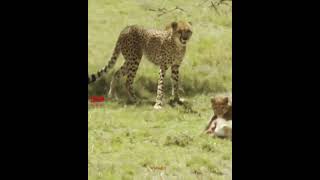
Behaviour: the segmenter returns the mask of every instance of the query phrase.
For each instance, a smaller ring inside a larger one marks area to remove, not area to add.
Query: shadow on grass
[[[125,78],[120,79],[116,84],[115,89],[117,93],[118,98],[116,101],[119,106],[135,106],[137,107],[146,105],[153,106],[155,103],[156,94],[157,86],[157,79],[152,79],[150,77],[142,76],[137,77],[133,84],[135,93],[139,102],[132,104],[128,102],[127,93],[125,86]],[[218,80],[213,79],[209,81],[208,79],[201,79],[184,77],[181,81],[180,90],[180,95],[183,97],[193,97],[200,94],[204,94],[205,95],[215,93],[221,93],[228,91],[228,82],[223,82]],[[104,77],[89,85],[88,86],[88,98],[91,96],[104,96],[107,98],[106,92],[108,92],[110,85],[111,78],[113,73],[110,73],[110,75]],[[193,113],[198,114],[198,112],[194,110],[192,103],[186,101],[181,104],[174,101],[170,98],[168,102],[164,102],[173,108],[178,106],[185,113]],[[166,97],[171,97],[171,83],[170,77],[165,78],[164,91]]]
[[[226,82],[222,80],[218,79],[214,79],[210,80],[206,79],[194,79],[186,77],[180,81],[180,94],[183,96],[194,96],[200,94],[204,94],[219,93],[229,91],[231,90],[228,86],[232,82]],[[155,98],[157,87],[157,79],[152,79],[145,76],[141,76],[136,78],[133,85],[136,96],[142,99],[145,98]],[[110,86],[111,76],[107,76],[98,80],[94,83],[88,85],[88,96],[100,96],[105,95],[105,92],[108,92]],[[119,97],[126,97],[127,95],[125,84],[125,78],[122,78],[116,85],[115,89]],[[164,93],[167,95],[171,94],[171,80],[167,77],[164,84]]]

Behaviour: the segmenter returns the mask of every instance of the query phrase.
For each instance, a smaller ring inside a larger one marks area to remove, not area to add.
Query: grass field
[[[181,95],[186,98],[189,105],[188,108],[182,106],[172,107],[166,104],[161,111],[153,111],[152,103],[155,99],[159,68],[142,58],[134,85],[137,96],[143,99],[142,104],[136,105],[125,105],[124,79],[117,85],[117,89],[120,94],[120,101],[116,102],[106,101],[104,107],[96,108],[89,106],[88,111],[89,144],[88,148],[89,156],[89,162],[88,167],[90,180],[97,179],[219,179],[231,179],[232,145],[230,141],[200,135],[212,113],[209,97],[218,93],[232,92],[232,15],[230,6],[220,5],[218,14],[211,6],[210,1],[175,0],[171,1],[134,0],[130,1],[120,0],[89,0],[89,11],[88,22],[89,26],[88,45],[88,57],[89,73],[95,72],[104,66],[109,59],[120,31],[126,26],[132,24],[140,24],[146,27],[163,29],[165,25],[176,20],[187,20],[193,23],[193,35],[187,47],[187,53],[181,68]],[[92,85],[88,86],[88,96],[95,95],[102,95],[105,85],[108,89],[112,74],[124,63],[121,55],[114,69],[102,79]],[[171,87],[169,76],[165,80],[166,102],[170,96]],[[180,8],[159,16],[161,12],[157,10],[163,8],[168,10],[175,9],[177,5]]]

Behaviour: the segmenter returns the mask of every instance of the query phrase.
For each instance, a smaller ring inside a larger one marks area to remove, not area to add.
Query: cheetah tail
[[[96,73],[89,75],[88,76],[88,84],[90,84],[94,82],[103,75],[114,66],[121,51],[120,48],[119,39],[118,41],[115,48],[112,56],[110,60],[106,66],[105,66],[100,70]]]

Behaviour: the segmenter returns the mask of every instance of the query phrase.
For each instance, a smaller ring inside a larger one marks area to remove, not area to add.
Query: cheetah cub
[[[224,138],[228,138],[232,139],[232,104],[229,99],[229,97],[223,96],[218,96],[211,99],[212,108],[214,112],[214,113],[209,122],[205,130],[206,134],[213,134],[213,136],[221,137]]]

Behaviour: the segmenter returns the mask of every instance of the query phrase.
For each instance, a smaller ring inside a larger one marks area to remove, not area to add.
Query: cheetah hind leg
[[[137,70],[138,70],[138,65],[134,65],[136,66],[132,66],[131,69],[129,69],[126,82],[126,87],[128,94],[128,102],[126,103],[131,104],[139,104],[141,103],[140,99],[139,102],[134,92],[133,87],[134,78],[135,78]]]
[[[128,97],[127,104],[137,104],[141,101],[138,101],[136,96],[135,95],[133,91],[132,82],[129,81],[131,80],[127,80],[126,82],[126,86],[128,94]]]
[[[127,64],[126,69],[127,69],[126,73],[127,77],[126,82],[126,87],[128,95],[128,104],[137,103],[137,99],[134,93],[133,86],[133,82],[137,72],[140,62],[142,58],[143,53],[139,43],[137,42],[135,38],[129,38],[128,40],[128,44],[123,44],[123,49],[127,49],[129,51],[122,51],[122,54]],[[131,44],[130,42],[131,40]]]

